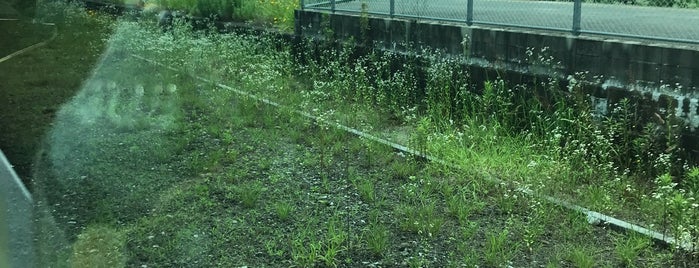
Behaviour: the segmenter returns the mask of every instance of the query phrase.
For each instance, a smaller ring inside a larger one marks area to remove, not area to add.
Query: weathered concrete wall
[[[693,92],[699,85],[699,47],[688,47],[605,39],[592,37],[574,36],[558,33],[535,32],[517,29],[506,29],[475,27],[470,27],[463,24],[450,24],[438,22],[372,17],[353,14],[329,14],[316,11],[297,11],[297,34],[308,36],[323,36],[324,28],[329,26],[337,38],[353,37],[357,40],[367,36],[368,41],[392,50],[406,50],[407,45],[415,48],[428,47],[443,50],[452,55],[464,55],[476,62],[496,64],[515,69],[528,69],[532,63],[527,54],[528,47],[536,51],[547,46],[549,55],[562,64],[554,67],[564,75],[573,74],[577,72],[588,72],[590,77],[597,76],[601,81],[628,86],[642,85],[651,88],[669,84],[673,89],[680,85],[684,92]],[[360,27],[362,19],[368,20],[369,28],[364,30]]]
[[[683,142],[687,149],[699,155],[699,119],[698,107],[699,99],[699,47],[686,47],[664,44],[656,44],[578,36],[549,32],[477,27],[472,27],[462,24],[366,16],[359,14],[330,14],[325,12],[300,10],[296,12],[296,34],[304,37],[347,39],[352,38],[360,43],[369,44],[389,50],[403,52],[416,51],[424,47],[441,50],[451,55],[463,58],[473,72],[471,76],[493,77],[494,70],[505,79],[514,79],[513,83],[532,81],[532,77],[556,76],[563,82],[562,87],[573,78],[585,81],[591,95],[604,103],[612,104],[623,98],[630,99],[640,115],[651,119],[656,111],[663,110],[685,121],[689,134]],[[361,24],[370,25],[363,30]]]

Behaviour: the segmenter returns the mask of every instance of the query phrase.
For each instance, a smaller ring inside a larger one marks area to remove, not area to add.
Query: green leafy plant
[[[596,262],[587,249],[581,248],[574,248],[567,254],[566,259],[571,262],[574,267],[583,268],[591,268],[596,266]]]
[[[282,257],[284,253],[284,250],[280,248],[276,241],[270,240],[266,241],[265,242],[265,247],[266,251],[269,256],[278,257]]]
[[[261,183],[257,182],[249,182],[241,185],[235,188],[235,193],[243,207],[251,209],[256,207],[260,196],[266,189]]]
[[[368,3],[364,0],[361,2],[360,21],[360,38],[362,45],[366,46],[368,45],[369,37],[369,33],[370,29],[368,13],[369,8]]]
[[[390,241],[389,230],[382,223],[371,222],[365,231],[363,236],[369,250],[373,254],[379,256],[383,255],[387,253],[390,245]]]
[[[321,241],[318,241],[312,231],[307,229],[303,229],[298,231],[291,242],[291,256],[293,261],[297,264],[301,266],[306,267],[312,266],[319,260],[321,252],[322,245]]]
[[[636,267],[636,262],[641,253],[651,245],[651,241],[646,237],[637,234],[633,234],[628,237],[622,237],[617,239],[615,243],[615,250],[617,255],[620,260],[621,264],[625,267]]]
[[[110,227],[104,226],[90,226],[82,233],[78,235],[78,239],[73,246],[73,252],[70,263],[72,267],[125,267],[127,258],[124,251],[125,238],[123,233],[117,231]]]
[[[285,221],[289,220],[294,211],[294,206],[291,204],[287,202],[278,202],[274,204],[274,210],[276,214],[276,215],[280,220]]]
[[[320,258],[326,266],[336,266],[338,262],[338,256],[341,252],[345,250],[344,244],[348,237],[348,233],[341,229],[339,225],[340,223],[335,219],[331,219],[327,224],[327,229],[325,241]]]
[[[508,239],[509,231],[506,229],[499,232],[490,232],[486,234],[486,241],[485,248],[483,254],[485,262],[490,266],[497,267],[508,264],[511,260],[513,251],[510,247],[515,246],[508,243]]]
[[[359,192],[361,198],[366,202],[371,204],[377,201],[377,194],[374,185],[371,181],[367,179],[364,179],[359,182],[358,181],[356,186]]]
[[[473,212],[477,212],[481,210],[485,207],[484,203],[474,198],[470,197],[465,193],[457,193],[449,197],[447,197],[446,204],[447,209],[450,215],[454,217],[461,223],[467,223],[469,218]]]
[[[529,252],[534,252],[540,244],[540,240],[545,233],[547,227],[546,226],[550,224],[549,219],[555,212],[538,201],[530,201],[529,208],[530,210],[527,222],[523,223],[523,228],[522,240],[524,245]]]
[[[401,230],[431,237],[437,235],[440,231],[445,220],[436,213],[436,202],[425,199],[424,203],[420,203],[415,205],[411,205],[401,204],[396,208],[397,212],[401,217],[400,222],[400,226]]]

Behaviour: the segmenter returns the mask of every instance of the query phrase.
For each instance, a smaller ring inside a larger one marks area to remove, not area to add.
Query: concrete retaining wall
[[[492,78],[500,75],[511,83],[536,80],[531,77],[555,76],[560,80],[563,88],[572,78],[585,81],[586,87],[598,103],[609,105],[623,98],[628,98],[641,116],[652,120],[654,112],[665,110],[665,114],[675,115],[688,125],[682,142],[687,150],[699,156],[699,116],[697,104],[699,99],[699,47],[644,43],[636,41],[604,39],[586,36],[575,36],[559,33],[510,29],[472,27],[462,24],[371,16],[354,13],[331,13],[298,9],[296,13],[296,35],[311,38],[353,39],[361,44],[369,44],[388,50],[403,52],[418,51],[423,48],[437,49],[456,57],[462,57],[473,72],[472,77]],[[362,24],[370,26],[362,28]]]
[[[374,43],[387,49],[405,51],[409,45],[414,48],[427,47],[443,50],[452,55],[462,55],[477,62],[503,65],[515,69],[527,69],[529,65],[527,51],[530,47],[536,51],[547,46],[549,55],[562,64],[555,69],[564,75],[573,74],[577,72],[589,72],[589,77],[597,76],[603,82],[619,84],[625,87],[659,87],[669,84],[671,88],[681,87],[683,93],[694,92],[699,85],[699,47],[680,46],[605,39],[586,36],[573,36],[559,33],[513,29],[470,27],[464,24],[453,24],[438,22],[364,16],[357,14],[330,14],[317,11],[305,11],[301,10],[296,13],[297,22],[296,33],[305,36],[323,36],[329,26],[336,38],[366,38],[368,42]],[[369,28],[363,30],[360,26],[363,19],[368,21]]]

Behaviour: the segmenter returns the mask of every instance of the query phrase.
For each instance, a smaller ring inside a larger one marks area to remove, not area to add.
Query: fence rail
[[[688,44],[699,44],[699,0],[629,0],[624,3],[596,3],[580,0],[548,1],[503,0],[301,0],[301,8],[306,9],[339,12],[362,13],[402,18],[421,19],[489,26],[512,27],[564,32],[574,35],[586,34]]]

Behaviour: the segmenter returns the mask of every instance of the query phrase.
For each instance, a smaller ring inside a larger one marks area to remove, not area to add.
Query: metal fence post
[[[336,0],[331,0],[331,12],[334,13],[335,13],[336,7]]]
[[[390,9],[389,13],[391,17],[394,17],[395,13],[395,0],[390,0]]]
[[[305,2],[304,0],[300,0],[300,9],[303,10],[305,9]]]
[[[573,21],[572,35],[578,36],[580,34],[581,26],[581,1],[583,0],[574,0]]]
[[[467,25],[471,26],[473,23],[473,0],[468,0],[467,3],[467,14],[466,21]]]

